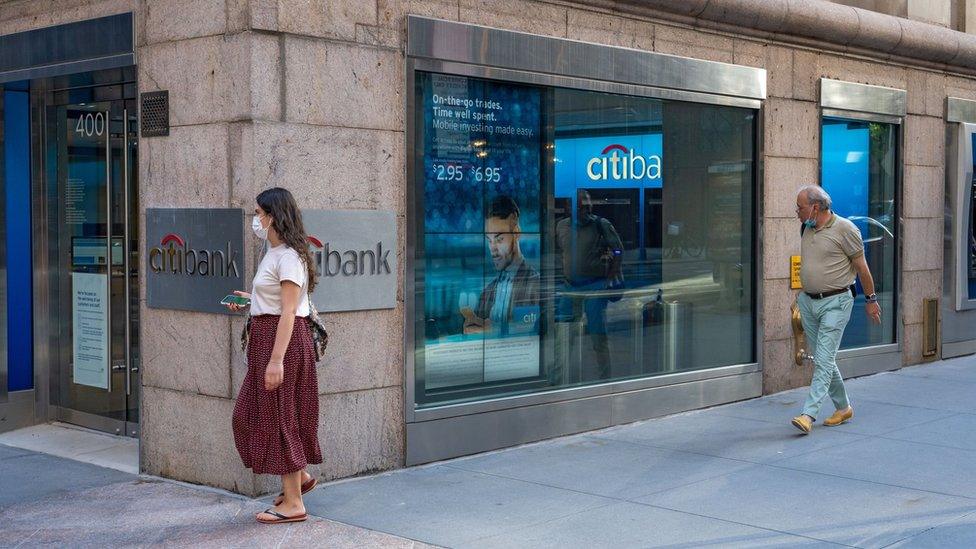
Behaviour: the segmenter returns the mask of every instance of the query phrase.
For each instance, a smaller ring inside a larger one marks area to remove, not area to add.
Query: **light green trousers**
[[[845,409],[850,405],[843,380],[836,362],[836,355],[846,326],[850,318],[854,300],[850,292],[815,300],[802,291],[797,299],[809,353],[813,355],[814,369],[809,393],[802,413],[816,419],[823,400],[829,394],[837,410]]]

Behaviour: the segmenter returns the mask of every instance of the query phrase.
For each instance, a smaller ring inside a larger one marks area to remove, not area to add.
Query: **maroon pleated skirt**
[[[232,420],[235,443],[244,465],[257,473],[283,475],[302,470],[309,464],[323,463],[317,434],[319,409],[314,343],[305,317],[296,317],[291,339],[284,357],[284,381],[278,388],[272,391],[265,390],[265,371],[271,357],[279,319],[278,315],[261,315],[252,317],[247,354],[248,369],[237,400]]]

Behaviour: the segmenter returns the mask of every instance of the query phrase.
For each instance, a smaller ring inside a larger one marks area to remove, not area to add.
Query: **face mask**
[[[264,228],[261,219],[262,216],[256,215],[252,219],[252,230],[257,237],[262,240],[267,240],[269,228]]]
[[[809,219],[803,221],[803,223],[807,228],[814,229],[816,228],[817,223],[816,219],[817,215],[815,212]]]

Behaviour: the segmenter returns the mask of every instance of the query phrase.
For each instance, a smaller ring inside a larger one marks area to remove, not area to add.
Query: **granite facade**
[[[139,207],[252,207],[255,193],[273,184],[293,188],[301,205],[317,208],[395,210],[403,236],[407,213],[405,164],[412,151],[405,151],[405,17],[415,14],[661,53],[766,68],[768,97],[763,104],[762,182],[762,300],[756,323],[762,327],[763,392],[772,393],[808,384],[810,369],[793,367],[789,342],[789,256],[800,252],[793,202],[797,188],[819,180],[819,79],[825,77],[908,90],[908,115],[904,121],[902,279],[900,301],[904,364],[920,362],[921,300],[941,297],[945,96],[976,98],[976,78],[864,56],[845,55],[764,38],[703,29],[575,2],[523,0],[314,0],[96,1],[68,0],[60,2],[0,2],[0,34],[134,10],[138,43],[139,91],[170,90],[172,125],[170,137],[141,140]],[[243,373],[243,357],[236,343],[240,319],[148,309],[141,294],[143,369],[142,467],[146,472],[252,494],[272,489],[274,485],[243,470],[230,441],[230,414]],[[329,315],[333,347],[320,368],[321,438],[328,461],[315,472],[330,480],[404,465],[404,305],[401,291],[396,309]],[[245,280],[251,280],[261,249],[252,243],[245,256]],[[363,177],[359,166],[366,159],[372,167],[372,177]],[[401,289],[404,285],[402,260],[398,269]],[[402,237],[398,257],[407,256]],[[198,445],[206,451],[188,457]]]

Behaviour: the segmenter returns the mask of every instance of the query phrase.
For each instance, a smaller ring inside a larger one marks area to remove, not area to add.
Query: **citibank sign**
[[[149,248],[149,266],[152,272],[159,274],[166,273],[177,275],[235,277],[240,276],[237,259],[238,255],[237,251],[233,250],[230,241],[226,242],[224,249],[213,250],[202,248],[195,248],[189,245],[185,239],[176,233],[168,233],[161,240],[159,245]]]
[[[174,309],[221,314],[232,313],[219,303],[221,298],[234,290],[247,290],[243,277],[244,259],[244,213],[242,209],[226,208],[219,209],[199,208],[161,209],[149,208],[146,214],[145,255],[146,267],[145,271],[147,305],[152,308]]]
[[[662,166],[661,156],[652,154],[646,157],[632,148],[628,148],[619,144],[611,144],[604,148],[598,156],[590,158],[586,165],[586,174],[591,181],[625,180],[653,180],[660,179]]]
[[[304,225],[309,237],[310,248],[319,278],[312,295],[312,301],[320,312],[330,312],[395,308],[397,303],[398,275],[397,250],[398,245],[396,213],[389,211],[365,210],[322,210],[306,209],[302,212]]]

